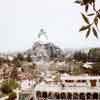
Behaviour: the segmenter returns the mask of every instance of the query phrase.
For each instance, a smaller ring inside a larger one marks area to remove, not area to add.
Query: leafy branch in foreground
[[[93,35],[97,38],[98,38],[98,32],[100,32],[98,26],[98,24],[100,20],[100,9],[98,10],[96,10],[95,3],[97,1],[93,0],[77,0],[74,2],[81,5],[79,6],[84,6],[85,10],[85,13],[81,12],[82,17],[85,23],[86,24],[82,26],[79,31],[81,32],[82,31],[87,31],[86,33],[86,37],[87,39],[90,34],[92,30]],[[92,7],[92,11],[91,12],[93,13],[88,13],[91,11],[88,11],[91,6]],[[90,19],[92,18],[93,18],[91,22]]]

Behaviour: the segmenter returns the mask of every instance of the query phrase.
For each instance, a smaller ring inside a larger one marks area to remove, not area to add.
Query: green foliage
[[[75,52],[73,56],[73,60],[74,59],[78,61],[86,62],[87,60],[87,54],[83,53],[79,51],[80,52]]]
[[[17,82],[14,80],[4,80],[1,85],[1,92],[4,94],[8,94],[12,92],[12,90],[17,88],[18,86]]]
[[[93,48],[89,50],[88,56],[88,60],[91,62],[100,62],[100,48]]]
[[[96,49],[97,48],[93,48],[89,50],[88,56],[92,57],[90,56],[97,56],[95,55]]]
[[[87,39],[90,33],[91,29],[89,28],[86,34],[86,37]]]
[[[26,59],[28,62],[32,62],[32,59],[30,54],[28,54],[26,58]]]
[[[89,27],[91,26],[89,25],[85,26],[82,26],[79,31],[83,31],[87,29],[91,29]]]
[[[20,60],[21,61],[25,60],[24,59],[23,55],[20,53],[18,53],[16,58]]]
[[[15,82],[17,81],[12,79],[8,81],[8,85],[12,88],[10,89],[15,89],[19,86],[17,82]]]
[[[96,29],[94,27],[92,28],[94,36],[97,38],[98,38],[98,35]]]
[[[9,98],[5,100],[15,100],[16,98],[17,97],[15,92],[11,92],[9,95]]]
[[[87,24],[91,24],[90,23],[87,17],[82,13],[81,14],[84,20]]]
[[[15,79],[17,79],[17,69],[18,68],[14,67],[11,73],[10,78],[14,80]]]
[[[83,25],[80,29],[79,31],[81,31],[79,32],[87,30],[86,37],[87,38],[90,34],[92,30],[93,35],[97,38],[98,38],[98,32],[100,32],[98,26],[98,24],[100,20],[100,9],[97,10],[95,6],[95,2],[97,1],[93,0],[77,0],[74,2],[81,5],[79,6],[84,6],[85,12],[86,13],[81,13],[83,19],[86,25]],[[92,13],[89,12],[89,8],[92,7],[93,9],[93,11],[91,11]],[[90,22],[91,15],[93,18],[94,19]]]
[[[8,83],[3,82],[3,84],[1,86],[1,91],[3,94],[7,94],[11,92],[12,92],[12,90]]]
[[[75,75],[80,75],[81,74],[80,70],[80,66],[78,64],[76,68],[75,66],[72,71],[72,74]]]
[[[13,62],[15,65],[19,67],[20,66],[22,61],[24,61],[24,58],[22,54],[20,53],[19,52],[15,58],[14,56]]]
[[[58,81],[60,80],[60,73],[58,72],[56,72],[54,76],[56,76],[52,79],[57,82]]]
[[[20,59],[18,57],[14,57],[13,61],[12,61],[15,65],[16,67],[20,67],[21,65],[22,60],[21,62]]]

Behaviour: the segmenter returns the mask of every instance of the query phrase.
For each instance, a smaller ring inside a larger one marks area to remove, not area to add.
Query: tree
[[[5,100],[16,100],[17,96],[15,92],[13,92],[9,94],[9,98]]]
[[[17,79],[17,68],[15,67],[13,67],[10,77],[10,78],[14,80]]]
[[[1,84],[1,88],[0,89],[3,94],[7,94],[12,92],[12,90],[7,81],[5,81]]]
[[[88,61],[93,62],[100,62],[100,49],[98,48],[92,48],[89,50],[88,57]]]
[[[28,62],[32,62],[32,59],[30,54],[28,54],[26,58],[26,59]]]
[[[84,53],[80,51],[79,52],[75,52],[73,56],[73,60],[74,59],[78,61],[86,62],[88,57],[87,54]]]
[[[100,9],[97,10],[95,4],[96,6],[96,0],[77,0],[74,2],[81,5],[79,6],[84,6],[85,10],[84,14],[82,11],[81,14],[83,19],[85,23],[85,25],[82,25],[82,26],[79,31],[87,31],[86,34],[86,38],[90,35],[91,31],[92,31],[95,37],[98,38],[98,32],[100,32],[99,28],[98,27],[98,23],[100,19]],[[88,11],[91,6],[92,8],[92,12],[91,10],[92,13],[89,12],[91,11]],[[91,15],[93,18],[91,22],[90,23]]]
[[[56,72],[54,76],[53,80],[57,82],[60,81],[60,73],[58,72]]]
[[[0,89],[3,94],[8,94],[13,92],[13,89],[16,89],[18,87],[18,83],[14,80],[4,80],[1,84],[1,88]]]
[[[23,55],[20,53],[17,54],[17,59],[19,59],[21,61],[25,60],[24,59]]]

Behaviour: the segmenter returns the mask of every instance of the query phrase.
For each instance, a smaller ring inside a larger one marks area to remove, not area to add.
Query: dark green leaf
[[[94,19],[94,23],[96,26],[97,28],[98,22],[98,18],[97,15]]]
[[[75,2],[75,3],[80,4],[81,4],[81,1],[77,0]]]
[[[95,3],[95,0],[90,0],[94,3]]]
[[[88,16],[92,16],[96,14],[92,13],[90,14],[86,15]]]
[[[99,20],[100,18],[100,13],[98,16]]]
[[[85,5],[89,3],[89,0],[82,0],[83,4]]]
[[[91,24],[90,23],[87,17],[82,13],[81,14],[84,20],[87,24]]]
[[[88,26],[82,26],[79,31],[83,31],[89,28],[90,28],[91,25],[86,25]]]
[[[85,8],[86,13],[87,12],[89,7],[89,5],[86,5]]]
[[[98,38],[98,35],[96,30],[93,26],[92,30],[95,37]]]
[[[89,28],[86,35],[86,37],[87,39],[90,33],[91,29]]]

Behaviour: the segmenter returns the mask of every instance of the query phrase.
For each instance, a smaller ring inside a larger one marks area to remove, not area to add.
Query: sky
[[[37,36],[41,28],[43,28],[47,33],[48,37],[48,41],[52,42],[61,47],[62,48],[80,48],[95,47],[99,47],[100,41],[100,39],[97,40],[96,38],[91,35],[88,39],[85,39],[85,33],[82,33],[78,32],[79,29],[83,22],[80,14],[80,7],[76,4],[72,3],[75,1],[73,0],[0,0],[0,52],[6,52],[19,51],[27,49],[32,47],[33,43],[38,40]],[[98,0],[97,5],[99,8],[100,1]]]

